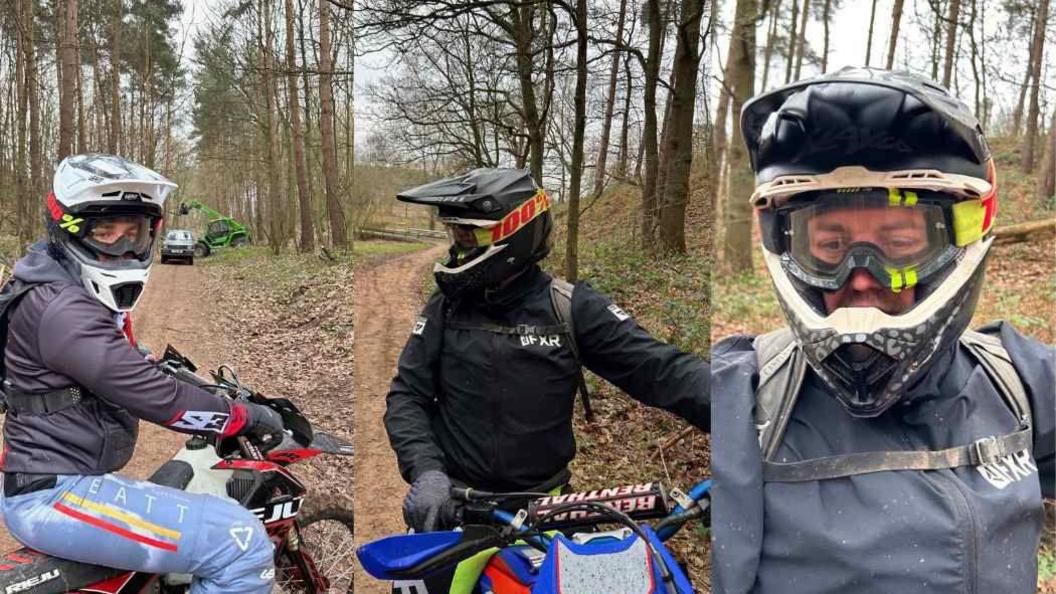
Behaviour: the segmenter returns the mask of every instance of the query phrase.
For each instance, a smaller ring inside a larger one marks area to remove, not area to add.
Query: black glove
[[[436,530],[441,511],[445,504],[450,500],[451,482],[446,474],[437,470],[430,470],[423,473],[415,480],[403,502],[403,513],[405,522],[417,532],[427,532]]]
[[[245,435],[254,437],[256,442],[265,450],[278,445],[282,440],[284,429],[284,424],[281,415],[270,407],[249,402],[240,402],[233,405],[233,407],[241,407],[245,420],[241,427],[237,427],[233,435]],[[239,412],[233,409],[232,413],[235,418],[239,417]]]

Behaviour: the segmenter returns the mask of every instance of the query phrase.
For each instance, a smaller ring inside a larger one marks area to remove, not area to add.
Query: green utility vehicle
[[[213,250],[222,247],[237,247],[250,243],[250,236],[248,230],[244,225],[232,218],[224,215],[194,199],[190,204],[181,203],[179,211],[181,215],[189,214],[191,210],[201,210],[208,218],[208,224],[206,234],[195,244],[194,251],[195,257],[202,258],[209,256]]]

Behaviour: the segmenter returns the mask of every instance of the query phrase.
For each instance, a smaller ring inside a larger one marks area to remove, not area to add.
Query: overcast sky
[[[844,0],[841,7],[834,11],[830,31],[829,72],[844,66],[864,66],[871,0]],[[931,12],[927,0],[905,0],[895,60],[895,68],[907,68],[930,76],[930,39],[917,24],[917,13],[929,20]],[[871,66],[882,67],[886,61],[888,41],[891,30],[891,16],[894,0],[878,0],[871,52]],[[995,47],[988,48],[987,63],[1000,63],[1000,76],[1021,81],[1026,70],[1028,39],[1019,39],[1017,47],[1007,49],[995,60]],[[712,50],[711,62],[712,72],[717,76],[728,52],[729,40],[728,28],[733,18],[736,0],[720,0],[722,22],[716,37],[717,52]],[[1007,16],[1000,7],[1000,0],[978,0],[980,18],[987,36],[993,35],[1006,25]],[[969,44],[965,35],[961,51],[965,57],[958,65],[959,92],[955,91],[970,107],[974,101],[974,85],[969,59]],[[991,95],[998,109],[1010,110],[1015,101],[1014,91],[1018,86],[995,81],[991,72]],[[1050,40],[1046,43],[1045,72],[1042,77],[1050,88],[1056,88],[1056,43]],[[809,21],[805,39],[819,55],[823,45],[823,29],[820,21]],[[785,59],[775,55],[771,60],[771,71],[767,88],[772,89],[784,82]],[[757,43],[761,48],[765,44],[769,18],[757,30]],[[802,78],[820,74],[820,68],[803,63]],[[962,19],[968,19],[969,2],[962,2]],[[1048,92],[1049,108],[1042,113],[1051,113],[1051,99],[1056,93]],[[788,10],[791,0],[782,0],[782,10]],[[756,91],[760,92],[761,72],[756,82]],[[717,83],[713,81],[711,88],[713,98],[717,89]],[[756,63],[758,70],[762,68],[762,54]],[[813,0],[811,5],[820,6],[823,0]]]

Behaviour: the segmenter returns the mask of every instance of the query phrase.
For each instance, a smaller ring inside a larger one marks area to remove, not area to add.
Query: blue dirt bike
[[[583,594],[591,591],[612,594],[664,593],[669,594],[693,594],[693,589],[684,571],[663,544],[691,520],[709,521],[711,480],[704,480],[686,494],[676,489],[667,490],[658,482],[578,493],[551,495],[536,493],[495,493],[459,488],[452,489],[452,497],[458,504],[459,530],[395,535],[368,543],[356,550],[361,564],[372,577],[394,581],[394,591],[406,594],[427,594],[424,579],[470,558],[488,557],[473,589],[494,594]],[[529,506],[514,513],[503,510],[505,501],[531,499]],[[614,529],[599,531],[601,525],[615,525]],[[642,520],[655,520],[652,525]]]

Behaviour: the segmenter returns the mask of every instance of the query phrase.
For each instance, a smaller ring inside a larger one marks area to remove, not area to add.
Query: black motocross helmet
[[[852,416],[871,417],[883,413],[956,342],[967,327],[980,292],[997,204],[996,181],[991,155],[979,123],[964,104],[939,85],[913,73],[850,67],[819,77],[800,81],[753,98],[742,110],[741,125],[757,184],[751,200],[760,224],[765,260],[781,306],[799,345],[815,372]],[[826,294],[834,304],[833,292],[842,289],[850,276],[864,271],[892,295],[910,291],[909,307],[825,305]],[[897,219],[914,230],[908,239],[894,236],[881,221]],[[838,241],[826,237],[837,219]]]
[[[396,196],[399,201],[437,207],[439,220],[445,225],[452,240],[448,259],[434,267],[434,275],[438,286],[446,297],[453,299],[482,293],[486,289],[494,289],[531,264],[543,259],[549,252],[549,236],[552,226],[549,197],[527,170],[504,168],[479,168],[463,174],[439,180],[401,192]]]

